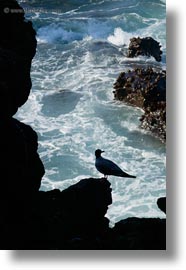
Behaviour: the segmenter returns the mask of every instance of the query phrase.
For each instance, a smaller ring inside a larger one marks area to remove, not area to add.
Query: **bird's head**
[[[106,152],[99,149],[98,149],[95,151],[95,155],[97,158],[101,156],[101,153]]]

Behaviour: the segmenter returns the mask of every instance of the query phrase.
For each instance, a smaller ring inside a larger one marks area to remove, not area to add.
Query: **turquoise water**
[[[141,109],[128,106],[120,102],[113,100],[113,85],[120,72],[131,68],[152,66],[158,69],[166,69],[166,14],[165,1],[114,0],[80,1],[30,1],[26,1],[19,1],[25,9],[27,18],[32,20],[33,25],[37,32],[38,47],[36,55],[32,63],[32,89],[29,99],[16,115],[22,121],[29,124],[37,131],[39,138],[39,153],[46,169],[46,173],[43,179],[41,189],[46,190],[53,188],[63,189],[83,178],[101,176],[94,166],[94,151],[98,148],[105,150],[104,157],[111,159],[127,172],[136,175],[137,179],[124,179],[111,176],[108,180],[112,183],[113,195],[113,203],[107,214],[112,223],[129,216],[150,217],[164,217],[163,213],[157,208],[156,203],[157,198],[166,194],[166,147],[157,139],[147,132],[139,129],[139,119],[142,113]],[[132,36],[151,36],[161,43],[163,52],[162,62],[158,63],[152,58],[140,57],[133,59],[127,59],[125,55],[127,46]]]

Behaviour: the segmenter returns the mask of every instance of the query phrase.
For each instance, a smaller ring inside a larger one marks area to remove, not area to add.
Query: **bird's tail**
[[[136,178],[136,176],[130,175],[129,174],[128,178]]]
[[[121,176],[121,177],[130,178],[136,178],[136,176],[130,175],[124,172],[123,172]]]

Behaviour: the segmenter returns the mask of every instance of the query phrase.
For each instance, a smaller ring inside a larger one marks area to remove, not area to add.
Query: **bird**
[[[101,156],[101,154],[105,152],[99,149],[98,148],[95,152],[96,159],[95,162],[95,166],[98,171],[103,174],[104,174],[104,178],[108,179],[108,175],[111,175],[119,177],[132,178],[136,178],[136,176],[130,175],[125,172],[116,164],[113,161],[106,159]]]

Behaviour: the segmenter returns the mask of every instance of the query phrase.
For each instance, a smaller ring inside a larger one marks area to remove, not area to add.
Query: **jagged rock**
[[[111,185],[108,181],[103,178],[101,179],[95,179],[91,178],[89,179],[85,179],[70,187],[61,193],[63,197],[63,202],[64,218],[69,221],[69,226],[71,226],[74,233],[77,229],[83,233],[87,232],[87,233],[91,230],[91,235],[94,231],[99,232],[99,231],[103,232],[104,228],[108,229],[108,220],[104,217],[107,211],[108,207],[112,202],[112,198],[110,185]]]
[[[144,113],[140,120],[141,122],[140,127],[150,131],[164,142],[165,142],[166,138],[166,71],[157,72],[151,68],[144,69],[138,68],[133,70],[129,70],[121,73],[114,84],[114,98],[142,108],[144,109]]]
[[[166,248],[166,220],[157,218],[129,218],[117,222],[113,228],[109,228],[109,220],[104,217],[108,207],[112,202],[112,197],[110,183],[104,179],[91,179],[84,179],[62,191],[57,189],[46,192],[40,191],[35,199],[35,206],[32,217],[31,224],[28,228],[30,238],[27,236],[24,248],[56,250],[56,249],[87,250],[114,250],[121,249],[123,250],[158,249],[162,250]]]
[[[117,222],[113,228],[108,228],[109,221],[105,217],[108,206],[112,203],[112,197],[110,183],[104,179],[95,179],[91,178],[82,180],[63,191],[58,190],[54,190],[46,192],[39,192],[36,202],[35,216],[40,217],[43,223],[42,232],[36,232],[35,237],[36,241],[31,243],[34,249],[38,249],[38,238],[40,242],[39,248],[46,249],[84,249],[89,250],[93,249],[116,250],[120,249],[125,250],[139,250],[145,249],[162,250],[166,248],[166,220],[157,218],[129,218]]]
[[[122,220],[115,224],[113,230],[115,234],[115,239],[113,243],[114,249],[138,250],[166,250],[166,220],[157,218],[140,218],[133,217]]]
[[[131,58],[136,57],[140,55],[148,56],[152,56],[154,57],[156,61],[160,62],[161,60],[161,56],[162,52],[160,49],[161,47],[159,43],[151,37],[139,38],[141,37],[135,38],[137,37],[134,37],[130,39],[130,43],[129,45],[128,52],[127,56]]]
[[[108,207],[112,202],[112,197],[110,183],[103,178],[99,179],[89,178],[91,179],[84,179],[62,191],[58,190],[54,190],[46,192],[39,192],[36,198],[34,211],[35,215],[41,217],[45,225],[44,226],[47,232],[45,232],[45,239],[48,239],[48,243],[50,243],[52,249],[67,246],[72,248],[73,246],[86,244],[88,245],[99,244],[96,239],[101,239],[110,232],[109,225],[109,220],[105,217]],[[53,239],[51,242],[51,234]]]
[[[91,178],[82,180],[63,191],[57,189],[45,192],[44,191],[40,191],[35,194],[31,209],[27,207],[27,219],[22,219],[21,216],[19,224],[12,219],[12,223],[5,224],[4,228],[0,225],[1,233],[3,228],[5,235],[1,238],[0,249],[40,249],[44,250],[69,249],[103,249],[110,238],[111,232],[109,226],[109,221],[105,216],[108,207],[112,202],[112,197],[110,183],[104,179],[95,179]]]

